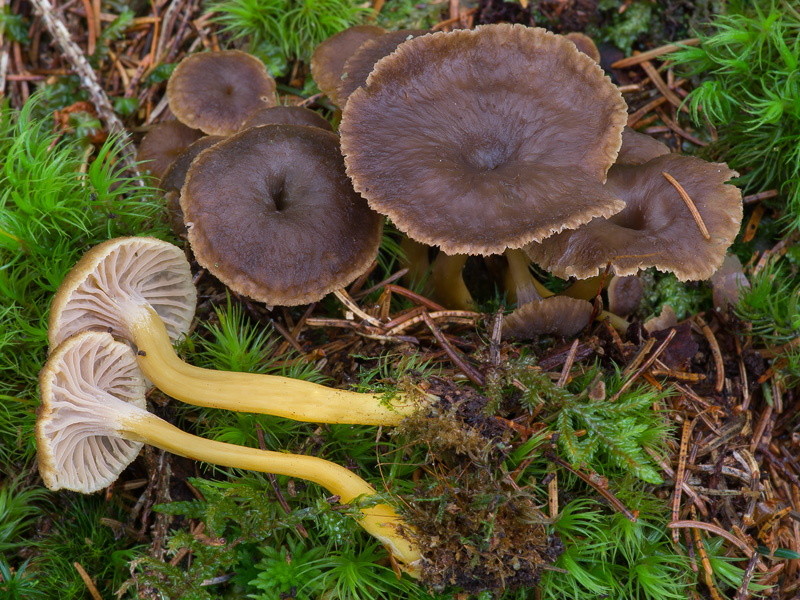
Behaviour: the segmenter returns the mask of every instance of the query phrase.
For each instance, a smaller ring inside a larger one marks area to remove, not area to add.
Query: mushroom
[[[275,106],[255,111],[244,123],[241,129],[245,129],[262,125],[275,124],[299,125],[316,127],[329,131],[334,131],[329,121],[316,112],[307,108],[299,106]]]
[[[712,299],[715,310],[723,314],[727,314],[729,305],[734,305],[738,304],[741,289],[749,289],[751,285],[745,274],[741,263],[737,256],[733,254],[727,254],[721,267],[711,276],[709,281],[712,285]]]
[[[180,203],[180,191],[185,182],[186,176],[193,161],[199,153],[226,138],[219,136],[204,136],[188,146],[184,151],[180,153],[164,172],[159,185],[164,194],[170,226],[174,233],[178,236],[184,238],[186,237],[186,229]]]
[[[345,173],[336,135],[313,126],[266,125],[242,131],[202,153],[191,165],[180,200],[188,230],[188,237],[198,262],[234,291],[271,305],[291,306],[313,302],[342,287],[363,273],[376,257],[380,246],[383,218],[369,209],[365,200],[355,192]]]
[[[439,246],[448,254],[495,254],[585,223],[597,216],[609,216],[622,209],[625,203],[602,185],[618,151],[627,114],[622,96],[598,65],[567,40],[539,28],[502,24],[430,34],[407,41],[376,64],[365,85],[353,92],[344,109],[340,127],[342,150],[353,185],[376,211],[389,216],[397,227],[416,241]]]
[[[374,67],[379,60],[395,51],[399,45],[411,39],[418,37],[427,33],[425,30],[399,30],[386,33],[365,41],[358,48],[347,60],[343,66],[336,93],[337,105],[341,107],[345,106],[351,94],[358,88],[365,84]]]
[[[641,281],[637,275],[631,275],[623,277],[617,276],[612,278],[607,290],[609,302],[609,311],[619,316],[625,317],[635,312],[639,306],[644,296],[644,287]]]
[[[191,55],[183,59],[174,70],[168,82],[166,94],[171,112],[183,123],[211,135],[229,136],[239,130],[246,119],[258,109],[275,105],[275,81],[268,73],[265,66],[258,58],[239,50],[227,50],[218,52],[205,52]]]
[[[174,352],[171,341],[187,331],[194,313],[195,294],[188,262],[180,249],[156,238],[116,238],[96,246],[81,258],[61,285],[51,306],[49,336],[51,347],[55,347],[71,335],[84,330],[106,331],[133,343],[138,350],[136,358],[144,374],[161,390],[174,398],[194,405],[274,415],[301,421],[374,425],[395,425],[418,408],[419,403],[407,394],[400,394],[393,402],[386,402],[384,396],[329,388],[318,384],[284,377],[216,371],[198,368],[184,363]]]
[[[681,281],[708,279],[721,264],[726,252],[739,230],[742,217],[742,198],[740,189],[725,183],[738,174],[721,163],[710,163],[694,157],[669,154],[654,158],[641,165],[615,165],[609,172],[607,187],[626,202],[625,210],[608,218],[598,218],[575,230],[561,232],[543,241],[526,246],[525,251],[534,262],[563,279],[573,276],[583,279],[597,274],[609,264],[616,276],[635,275],[639,270],[653,266],[660,270],[673,272]]]
[[[670,148],[665,144],[646,134],[641,133],[628,126],[623,129],[622,136],[622,145],[618,156],[615,163],[617,165],[636,165],[645,163],[659,156],[665,155],[670,153]]]
[[[328,38],[316,47],[311,58],[310,65],[312,77],[321,91],[336,105],[341,106],[337,93],[345,63],[360,46],[367,41],[382,36],[387,32],[384,28],[372,25],[360,25],[348,28]]]
[[[47,487],[53,490],[64,489],[91,493],[110,485],[136,456],[144,443],[192,459],[219,465],[296,477],[317,483],[346,503],[360,504],[361,500],[373,498],[377,491],[349,469],[317,457],[259,450],[210,440],[187,433],[145,410],[145,383],[131,349],[125,344],[114,340],[110,334],[101,332],[83,332],[66,340],[52,353],[39,377],[41,400],[35,430],[40,473]],[[360,526],[387,546],[393,556],[414,576],[421,561],[420,549],[402,533],[409,528],[392,507],[384,503],[361,508]]]
[[[589,301],[563,296],[553,296],[546,298],[532,301],[522,305],[503,320],[503,337],[512,337],[520,339],[531,339],[542,334],[548,334],[567,337],[575,335],[590,323],[593,307]]]
[[[579,32],[571,32],[566,34],[565,33],[565,38],[574,43],[578,50],[590,57],[594,61],[600,65],[601,59],[601,55],[596,45],[591,37]]]
[[[201,138],[203,133],[197,129],[193,129],[176,120],[155,124],[141,141],[137,153],[137,160],[153,177],[160,179],[175,159],[191,144]]]

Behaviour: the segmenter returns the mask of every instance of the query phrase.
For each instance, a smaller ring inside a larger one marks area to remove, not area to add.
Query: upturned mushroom
[[[317,483],[340,498],[343,503],[359,505],[361,501],[375,496],[376,490],[352,471],[331,462],[316,457],[258,450],[210,440],[189,434],[145,410],[145,383],[132,351],[126,344],[115,341],[109,333],[84,332],[68,339],[52,353],[39,377],[41,399],[35,431],[40,473],[47,487],[53,490],[63,489],[92,493],[110,485],[136,456],[145,443],[181,456],[214,464],[296,477]],[[410,574],[416,575],[422,559],[419,549],[403,532],[410,530],[393,508],[384,502],[361,508],[360,526],[383,543]]]
[[[161,390],[174,398],[195,405],[275,415],[301,421],[374,425],[395,425],[419,408],[419,401],[403,393],[388,403],[381,394],[360,393],[330,388],[314,383],[284,377],[206,370],[186,364],[174,352],[172,342],[187,331],[193,317],[196,297],[188,262],[180,248],[153,238],[137,237],[115,239],[98,245],[84,255],[67,276],[57,292],[51,307],[48,335],[52,349],[77,332],[87,330],[104,331],[132,342],[138,350],[136,358],[144,374]]]
[[[603,183],[618,152],[628,111],[620,93],[597,64],[567,40],[541,29],[507,25],[489,25],[470,30],[434,33],[405,41],[391,54],[378,61],[366,82],[348,98],[340,127],[342,150],[352,183],[375,210],[390,217],[397,227],[417,241],[438,246],[448,254],[496,254],[583,224],[597,216],[610,216],[625,206]]]

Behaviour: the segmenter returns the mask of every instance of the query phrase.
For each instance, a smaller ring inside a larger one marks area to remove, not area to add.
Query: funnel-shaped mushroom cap
[[[316,112],[307,108],[299,106],[275,106],[259,110],[251,115],[243,124],[242,129],[263,125],[278,124],[299,125],[317,127],[329,131],[333,130],[330,122]]]
[[[665,155],[670,153],[670,148],[661,142],[650,136],[639,132],[630,127],[626,126],[623,130],[622,135],[622,144],[615,165],[635,165],[642,164],[659,156]]]
[[[519,307],[510,315],[503,320],[503,338],[510,337],[521,339],[531,339],[539,335],[548,334],[568,337],[576,334],[589,324],[593,307],[590,302],[565,296],[553,296],[546,298],[526,303]]]
[[[170,109],[177,119],[188,126],[200,129],[208,134],[225,136],[233,134],[240,129],[244,121],[256,110],[275,105],[275,81],[268,73],[264,64],[256,57],[237,50],[227,50],[219,52],[206,52],[191,55],[181,61],[171,75],[167,87],[167,96]]]
[[[89,494],[110,485],[137,456],[143,444],[122,439],[116,435],[115,423],[120,411],[128,413],[133,406],[144,411],[146,386],[132,351],[126,344],[114,341],[110,334],[96,332],[83,332],[66,340],[51,355],[39,376],[41,404],[37,412],[36,435],[39,470],[46,486],[52,490],[67,489]]]
[[[173,161],[191,144],[197,140],[203,135],[201,131],[191,128],[176,120],[156,124],[145,136],[140,143],[137,154],[137,161],[142,163],[141,168],[148,171],[156,178],[161,178]]]
[[[149,304],[163,320],[171,340],[175,340],[188,330],[195,311],[196,296],[189,265],[182,250],[172,244],[150,237],[115,238],[98,245],[86,253],[69,273],[59,288],[50,308],[48,336],[52,349],[71,335],[84,330],[106,331],[123,338],[132,339],[125,324],[125,311],[133,305]]]
[[[694,157],[670,154],[658,157],[638,166],[615,165],[610,171],[607,186],[627,202],[627,209],[607,219],[597,219],[575,230],[559,233],[544,241],[526,246],[525,251],[534,262],[562,278],[575,277],[584,279],[595,275],[609,263],[616,275],[634,275],[641,269],[653,267],[665,272],[673,272],[681,281],[707,279],[722,264],[726,251],[738,233],[742,217],[742,199],[740,189],[725,183],[738,174],[721,163],[710,163]],[[710,239],[706,239],[687,205],[676,188],[662,173],[671,174],[690,197],[710,235]]]
[[[415,240],[440,247],[448,254],[492,254],[539,240],[565,228],[573,228],[597,216],[610,216],[625,205],[601,184],[619,149],[627,109],[619,91],[603,73],[601,68],[566,39],[537,28],[491,24],[474,29],[424,35],[401,44],[395,52],[377,63],[365,86],[353,92],[344,110],[340,130],[347,168],[356,188],[376,210],[389,216],[397,226]]]
[[[364,42],[344,64],[337,90],[338,105],[342,107],[346,104],[351,94],[358,88],[364,85],[377,62],[395,51],[400,44],[428,33],[424,30],[399,30],[386,33]]]
[[[312,55],[310,64],[312,76],[320,90],[326,95],[338,106],[340,105],[337,94],[337,89],[340,83],[345,63],[360,46],[367,41],[381,36],[387,32],[384,28],[371,25],[359,25],[344,30],[328,38],[317,46]]]
[[[189,239],[198,262],[235,291],[271,305],[296,305],[316,301],[347,284],[364,272],[377,254],[381,239],[382,220],[353,189],[345,173],[336,135],[315,127],[280,125],[266,125],[245,130],[205,151],[192,164],[180,199],[187,226]]]

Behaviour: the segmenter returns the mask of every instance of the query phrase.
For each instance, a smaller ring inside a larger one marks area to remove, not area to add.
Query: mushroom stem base
[[[317,457],[266,451],[219,442],[191,435],[149,413],[142,413],[127,415],[118,420],[119,433],[122,437],[145,443],[184,457],[214,464],[300,478],[319,484],[331,493],[339,496],[342,503],[358,502],[359,498],[375,496],[376,490],[356,474],[339,465]],[[391,506],[383,503],[361,509],[362,517],[358,519],[359,525],[387,546],[393,556],[405,566],[410,575],[417,577],[421,556],[418,546],[403,536],[403,529],[409,532],[409,527]]]

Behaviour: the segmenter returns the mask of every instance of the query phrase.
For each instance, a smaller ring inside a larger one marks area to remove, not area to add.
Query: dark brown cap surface
[[[208,134],[225,136],[234,134],[252,113],[259,109],[275,105],[275,82],[259,59],[249,54],[236,50],[228,50],[219,52],[206,52],[190,55],[179,63],[168,81],[167,94],[170,109],[177,119],[189,126],[200,129]]]
[[[389,216],[399,229],[418,241],[440,247],[449,254],[490,254],[517,247],[586,222],[598,215],[608,216],[622,209],[625,204],[601,184],[619,149],[627,109],[621,95],[597,65],[564,38],[536,28],[494,24],[469,30],[430,34],[405,42],[376,65],[366,86],[355,91],[346,105],[340,129],[346,164],[355,187],[377,211]]]
[[[376,63],[396,50],[399,45],[427,33],[425,30],[399,30],[387,33],[364,42],[345,63],[343,67],[337,90],[338,105],[344,107],[353,91],[365,84]]]
[[[616,275],[630,275],[649,267],[672,272],[682,281],[707,279],[722,264],[726,251],[738,233],[742,217],[742,199],[740,189],[725,182],[738,174],[721,163],[710,163],[694,157],[668,154],[635,166],[615,165],[609,172],[607,187],[624,199],[627,205],[623,211],[607,219],[597,219],[575,230],[559,233],[544,241],[526,246],[525,251],[534,262],[562,278],[574,276],[582,279],[594,276],[609,263]],[[676,188],[664,176],[665,172],[673,176],[692,199],[710,235],[707,241]]]
[[[328,131],[332,131],[332,127],[329,121],[316,112],[307,108],[299,106],[276,106],[262,109],[261,109],[252,114],[243,124],[242,129],[263,125],[274,124],[280,124],[299,125],[317,127]]]
[[[670,153],[670,148],[665,144],[646,134],[641,133],[627,126],[623,129],[622,136],[622,145],[615,164],[620,165],[635,165],[642,164],[659,156],[665,155]]]
[[[204,135],[200,130],[191,128],[176,120],[155,124],[141,141],[137,153],[137,161],[141,163],[141,168],[149,172],[154,177],[160,179],[175,159],[191,144]]]
[[[554,296],[524,304],[503,320],[503,338],[510,337],[521,339],[532,339],[539,335],[548,334],[568,337],[575,335],[589,324],[593,307],[589,301],[564,296]]]
[[[354,191],[345,173],[336,135],[314,127],[268,125],[245,130],[201,153],[192,164],[180,197],[190,242],[198,261],[233,290],[271,305],[294,305],[312,302],[352,281],[368,267],[377,254],[381,239],[382,217],[369,209],[365,200]]]
[[[317,46],[312,56],[310,65],[312,76],[320,90],[328,96],[335,105],[340,106],[337,93],[345,63],[363,43],[381,36],[387,32],[384,28],[371,25],[361,25],[348,28],[330,37]]]

